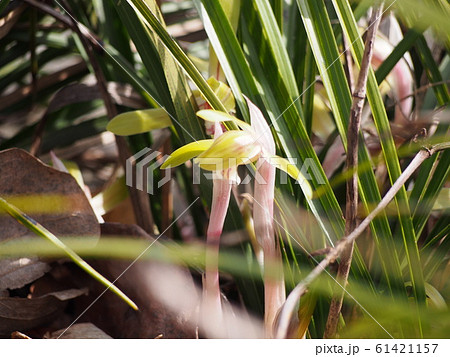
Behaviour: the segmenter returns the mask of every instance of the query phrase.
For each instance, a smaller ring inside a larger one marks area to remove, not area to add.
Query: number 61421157
[[[377,353],[393,353],[408,354],[415,353],[417,354],[422,353],[426,354],[430,353],[434,354],[437,350],[438,344],[431,344],[425,343],[423,344],[419,343],[417,344],[377,344],[375,349]]]

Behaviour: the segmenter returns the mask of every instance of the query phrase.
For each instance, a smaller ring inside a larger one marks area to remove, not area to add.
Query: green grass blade
[[[313,53],[309,45],[306,49],[305,62],[305,88],[302,92],[303,98],[303,108],[305,119],[305,126],[309,136],[311,136],[312,128],[313,117],[314,101],[314,89],[315,77],[317,72],[317,68]]]
[[[449,166],[450,154],[448,150],[440,154],[436,154],[424,163],[421,167],[411,194],[411,198],[413,214],[413,221],[416,234],[419,237],[423,229],[430,214],[434,203],[449,174]],[[421,35],[416,43],[416,47],[422,62],[429,80],[432,83],[440,83],[444,79],[423,36]],[[433,90],[437,101],[440,106],[448,105],[450,101],[450,96],[446,84],[433,85]],[[439,125],[434,136],[442,135],[444,137],[448,135],[448,124],[442,121]],[[442,64],[445,65],[445,60]],[[436,162],[439,158],[439,163]]]
[[[284,1],[282,0],[269,0],[276,22],[281,32],[283,28],[283,17],[284,5]]]
[[[421,254],[425,255],[426,261],[423,268],[426,281],[430,281],[438,270],[448,264],[448,252],[450,249],[450,225],[448,222],[448,216],[449,212],[447,211],[438,221],[433,229],[427,238],[427,243],[421,251]]]
[[[418,51],[428,78],[432,84],[433,83],[442,82],[443,79],[438,67],[437,66],[430,49],[427,44],[425,39],[422,34],[417,40],[416,45]],[[439,104],[442,105],[448,104],[450,101],[450,96],[447,87],[448,86],[444,84],[432,86]]]
[[[429,159],[431,163],[436,168],[425,166],[420,172],[418,178],[419,184],[416,183],[411,194],[411,201],[415,203],[416,202],[413,218],[414,227],[417,235],[419,237],[431,213],[432,209],[441,189],[444,185],[450,173],[450,150],[445,150],[440,157],[437,156]],[[423,185],[421,181],[427,181],[423,183]],[[428,169],[430,171],[424,171]]]
[[[383,62],[379,67],[376,72],[377,83],[381,83],[385,79],[395,66],[402,58],[406,52],[410,49],[420,36],[421,32],[411,29],[406,33],[401,41],[396,45],[394,49],[391,53]]]
[[[297,99],[299,95],[298,89],[295,81],[295,77],[287,51],[283,41],[282,36],[272,9],[266,0],[256,0],[253,2],[255,13],[259,16],[262,27],[265,34],[265,38],[275,61],[276,67],[280,73],[280,77],[284,84],[288,93],[296,106],[302,118],[303,117],[302,113],[301,102]]]
[[[131,64],[134,64],[134,57],[130,45],[129,36],[125,27],[121,21],[119,15],[115,6],[111,0],[94,0],[93,3],[94,9],[98,20],[99,34],[105,42],[109,44],[117,50],[125,60]],[[118,77],[115,72],[112,77]],[[126,80],[126,77],[121,78]]]
[[[449,174],[450,154],[448,149],[441,154],[435,154],[422,165],[411,193],[411,201],[413,205],[413,221],[417,236],[419,236],[424,228],[434,203]],[[423,36],[420,36],[416,45],[428,77],[431,83],[439,83],[443,79],[440,71]],[[450,96],[446,84],[440,84],[432,87],[439,105],[444,106],[450,102]],[[441,135],[445,137],[448,133],[448,124],[442,121],[439,125],[436,131],[435,136]]]
[[[116,294],[135,310],[138,310],[137,305],[112,283],[95,270],[74,251],[44,227],[22,212],[19,209],[0,197],[0,209],[8,214],[37,235],[48,240],[61,250],[77,265],[88,274]]]
[[[423,105],[422,109],[425,110],[430,110],[435,109],[438,103],[434,92],[435,91],[433,88],[429,88],[431,89],[428,89],[423,102]],[[439,71],[442,75],[442,77],[444,80],[445,78],[447,83],[449,83],[450,73],[450,56],[447,52],[447,54],[442,60],[439,66]],[[442,105],[444,104],[439,104]]]
[[[114,4],[121,20],[124,26],[126,27],[131,39],[136,47],[142,60],[143,64],[147,71],[156,90],[157,87],[157,96],[155,99],[172,114],[174,114],[174,109],[171,100],[170,94],[164,74],[164,70],[161,64],[157,50],[153,42],[153,38],[149,31],[138,17],[134,11],[126,2],[120,1],[114,1]]]
[[[286,49],[290,57],[291,63],[296,79],[297,85],[299,92],[303,92],[303,87],[305,80],[305,68],[306,64],[305,55],[308,41],[304,27],[301,20],[300,15],[297,10],[297,6],[295,2],[291,2],[287,10],[288,12],[288,17],[285,23],[285,30],[283,34],[286,44]]]

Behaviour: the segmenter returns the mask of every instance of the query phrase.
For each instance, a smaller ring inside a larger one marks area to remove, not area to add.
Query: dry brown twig
[[[358,139],[363,108],[366,96],[366,85],[373,53],[373,48],[376,34],[382,14],[383,5],[381,3],[378,8],[374,9],[371,17],[369,23],[365,45],[365,49],[361,63],[360,70],[353,94],[353,98],[347,134],[347,150],[346,167],[348,171],[358,166]],[[353,176],[347,181],[346,190],[346,217],[345,234],[348,235],[356,228],[357,222],[358,196],[358,177],[357,170],[353,170]],[[332,298],[327,322],[324,334],[324,338],[330,338],[335,335],[339,318],[341,311],[343,302],[344,292],[342,292]],[[352,260],[354,246],[352,242],[343,250],[337,274],[337,280],[342,286],[346,286]]]

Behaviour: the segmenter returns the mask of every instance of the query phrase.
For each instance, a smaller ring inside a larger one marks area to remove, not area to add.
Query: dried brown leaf
[[[0,196],[13,204],[29,216],[40,223],[51,232],[57,236],[88,236],[94,238],[99,237],[100,231],[97,219],[83,191],[71,175],[57,170],[42,163],[42,162],[21,149],[11,149],[0,152]],[[13,218],[4,213],[0,213],[0,242],[32,234],[29,230],[20,224]]]
[[[86,293],[86,290],[78,289],[71,289],[63,291],[55,292],[36,298],[0,297],[0,335],[9,335],[15,331],[26,331],[48,322],[57,316],[65,307],[68,300],[73,299]]]
[[[0,260],[0,290],[5,289],[15,289],[20,288],[27,284],[32,282],[41,277],[50,270],[50,266],[46,263],[38,260],[39,259],[34,257],[32,258],[24,258],[6,259]]]

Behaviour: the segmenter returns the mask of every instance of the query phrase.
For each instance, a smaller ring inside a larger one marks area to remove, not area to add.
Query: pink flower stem
[[[275,174],[275,168],[265,159],[261,158],[257,164],[259,173],[263,179],[261,182],[255,181],[255,187],[254,196],[255,202],[253,210],[255,231],[256,236],[263,249],[264,255],[264,268],[265,312],[264,322],[266,337],[269,338],[273,337],[274,325],[278,312],[285,300],[285,288],[282,264],[281,253],[274,236],[273,223],[274,188]]]
[[[213,193],[209,223],[207,231],[207,238],[206,243],[207,247],[205,255],[205,275],[203,289],[203,319],[214,318],[221,319],[222,311],[218,267],[219,257],[220,237],[222,233],[223,227],[229,204],[231,192],[232,184],[228,176],[230,168],[219,173],[213,172]],[[216,139],[224,133],[219,123],[215,123],[214,132],[214,138]]]
[[[213,197],[209,224],[207,232],[207,248],[205,260],[205,268],[204,297],[209,309],[214,309],[209,312],[221,314],[221,304],[218,267],[220,237],[222,233],[223,227],[229,204],[232,183],[227,179],[217,178],[213,179]]]

